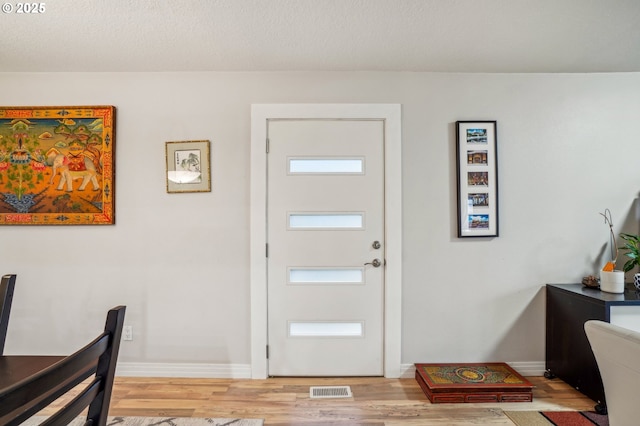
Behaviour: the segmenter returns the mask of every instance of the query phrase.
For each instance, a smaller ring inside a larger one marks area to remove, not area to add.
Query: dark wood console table
[[[638,316],[640,316],[640,296],[632,285],[628,285],[623,294],[613,294],[586,287],[581,284],[546,284],[546,378],[558,377],[598,403],[601,409],[607,410],[602,382],[595,359],[583,328],[584,324],[587,320],[594,319],[611,322],[611,308],[615,306],[638,306]]]

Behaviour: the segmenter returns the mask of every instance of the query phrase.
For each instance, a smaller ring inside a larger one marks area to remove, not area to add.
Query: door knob
[[[371,262],[366,263],[363,265],[371,265],[377,268],[381,266],[381,262],[380,260],[376,258]]]

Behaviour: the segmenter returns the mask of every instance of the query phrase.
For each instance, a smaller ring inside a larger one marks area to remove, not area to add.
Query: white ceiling
[[[294,70],[360,70],[462,72],[615,72],[640,71],[640,0],[172,0],[44,0],[45,12],[38,14],[17,14],[18,2],[11,0],[2,7],[14,6],[11,13],[0,13],[0,72],[96,71],[235,71]]]

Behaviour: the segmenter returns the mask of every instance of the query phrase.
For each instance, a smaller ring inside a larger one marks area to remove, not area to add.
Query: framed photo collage
[[[498,237],[498,189],[497,148],[497,121],[456,121],[456,128],[458,219],[458,237]]]

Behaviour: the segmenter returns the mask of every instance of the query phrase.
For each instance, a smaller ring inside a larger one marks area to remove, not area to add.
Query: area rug
[[[533,385],[505,363],[470,363],[460,364],[446,363],[444,364],[415,364],[416,370],[415,377],[422,390],[432,403],[458,403],[466,402],[470,403],[487,402],[531,402]]]
[[[213,418],[191,418],[169,417],[121,417],[116,416],[108,418],[107,425],[110,426],[262,426],[265,422],[261,419]],[[25,422],[20,426],[36,426],[44,421],[46,417],[35,416]],[[71,426],[80,426],[84,425],[84,419],[80,416],[68,425]]]
[[[547,426],[551,425],[560,426],[609,426],[608,416],[591,411],[546,411],[542,412],[534,411],[504,411],[505,415],[518,426]]]

